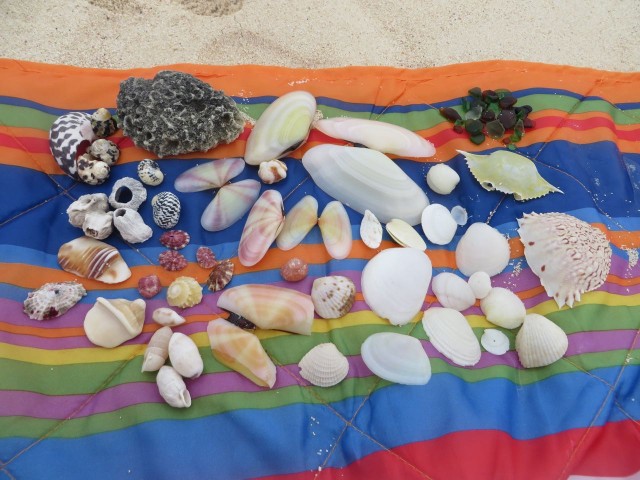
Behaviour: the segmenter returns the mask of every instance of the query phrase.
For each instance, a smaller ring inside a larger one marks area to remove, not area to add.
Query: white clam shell
[[[205,230],[214,232],[223,230],[234,224],[244,216],[254,204],[259,195],[261,185],[257,180],[251,179],[246,179],[234,183],[230,183],[225,185],[220,188],[201,216],[201,225]]]
[[[426,250],[427,246],[425,242],[417,231],[410,225],[406,222],[400,219],[393,219],[385,225],[388,233],[395,242],[404,247],[414,248],[420,250]]]
[[[507,240],[498,230],[484,223],[478,222],[472,224],[458,242],[455,253],[457,267],[467,278],[477,271],[484,271],[491,277],[501,272],[508,264],[510,256],[510,248]]]
[[[437,245],[447,245],[454,238],[458,225],[447,208],[440,204],[431,204],[424,209],[421,215],[421,224],[423,232],[429,241]]]
[[[168,347],[169,358],[174,369],[183,377],[192,379],[201,376],[203,369],[203,361],[196,344],[190,337],[182,333],[176,332],[171,337]]]
[[[501,287],[493,287],[490,291],[487,296],[480,300],[481,309],[485,315],[488,321],[503,328],[512,329],[519,327],[522,323],[526,314],[526,307],[517,295],[509,290]]]
[[[160,394],[167,404],[176,408],[187,408],[191,406],[191,397],[182,378],[176,370],[170,366],[162,366],[158,372],[156,379],[157,386]]]
[[[431,379],[431,368],[430,361],[419,340],[407,335],[389,332],[381,332],[369,336],[363,343],[361,347],[361,356],[366,366],[377,376],[388,381],[408,385],[424,385]]]
[[[268,106],[256,122],[247,140],[244,159],[247,164],[256,165],[283,156],[299,147],[307,138],[316,110],[316,104],[315,97],[306,91],[294,91],[281,96]]]
[[[502,331],[495,329],[485,329],[480,341],[483,348],[490,353],[497,355],[504,355],[509,349],[509,339]]]
[[[322,387],[330,387],[338,384],[347,376],[349,369],[349,364],[347,358],[341,353],[333,343],[324,343],[316,346],[306,353],[299,363],[300,375],[311,384]]]
[[[315,310],[320,317],[327,319],[339,318],[347,314],[350,310],[355,300],[356,289],[354,283],[349,278],[342,276],[328,276],[318,278],[313,282],[311,296]]]
[[[367,209],[364,213],[360,228],[360,237],[364,244],[370,248],[375,249],[380,246],[382,239],[382,227],[379,221],[371,211]]]
[[[329,195],[362,214],[369,208],[381,222],[386,223],[395,218],[399,218],[412,225],[420,223],[421,213],[429,203],[426,195],[418,185],[397,165],[388,157],[378,151],[361,148],[322,144],[309,149],[302,158],[302,163],[316,184]]]
[[[568,338],[564,331],[557,325],[545,317],[535,313],[526,315],[523,324],[516,337],[515,344],[519,359],[522,365],[526,368],[534,368],[549,365],[560,359],[566,352],[568,348]]]
[[[432,266],[428,256],[422,251],[410,248],[391,248],[382,251],[376,255],[368,262],[363,271],[361,281],[362,292],[366,303],[376,315],[389,320],[392,325],[404,325],[413,319],[420,311],[427,293],[432,273]]]
[[[150,371],[157,371],[164,365],[168,357],[169,352],[168,351],[169,342],[173,333],[170,327],[164,326],[157,330],[150,339],[144,354],[141,372]]]
[[[472,274],[469,278],[468,283],[474,295],[478,299],[483,299],[488,295],[492,288],[491,279],[487,273],[483,271],[479,271]]]
[[[466,318],[457,310],[446,308],[433,307],[424,312],[422,324],[432,344],[437,350],[456,364],[462,366],[473,366],[480,360],[481,356],[480,344]]]
[[[177,326],[183,324],[187,320],[172,309],[167,307],[161,307],[156,309],[155,309],[152,315],[152,319],[157,323],[164,326]]]
[[[324,245],[332,258],[337,259],[345,259],[349,254],[352,247],[352,234],[350,220],[347,212],[343,204],[338,201],[332,201],[327,204],[324,209],[318,220],[318,225],[320,229]]]
[[[95,304],[86,314],[83,324],[86,336],[93,344],[107,348],[112,348],[136,337],[142,332],[145,314],[146,302],[141,299],[131,301],[124,299],[106,299],[102,297],[98,297]]]
[[[450,211],[451,215],[454,220],[459,226],[463,226],[467,224],[468,218],[468,214],[466,209],[459,205],[455,205]]]
[[[444,307],[456,310],[463,311],[475,304],[476,298],[471,288],[466,281],[454,274],[449,272],[443,272],[432,278],[432,290],[438,301]]]
[[[447,165],[442,163],[434,165],[430,168],[426,176],[426,180],[429,187],[435,192],[439,194],[446,195],[452,192],[455,187],[460,181],[460,177],[457,172]]]
[[[276,245],[282,250],[287,251],[292,249],[300,243],[310,231],[318,223],[318,202],[312,195],[307,195],[297,202],[286,215],[284,225],[276,240]]]

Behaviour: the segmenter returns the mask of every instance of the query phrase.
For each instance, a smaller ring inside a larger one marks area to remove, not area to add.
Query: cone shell
[[[282,196],[277,190],[266,190],[251,209],[241,236],[238,248],[238,257],[241,264],[248,267],[255,265],[262,259],[277,236],[282,228],[285,220],[284,216]]]
[[[177,191],[185,193],[202,191],[221,187],[240,174],[244,169],[245,164],[242,158],[226,158],[205,163],[191,168],[179,175],[174,182],[174,186]]]
[[[252,333],[246,331],[221,318],[209,322],[207,332],[211,346],[213,355],[220,363],[240,373],[259,386],[272,388],[276,380],[276,368],[262,346],[258,338]]]
[[[430,361],[419,340],[408,335],[388,332],[381,332],[369,336],[363,343],[361,347],[361,356],[366,366],[377,376],[388,381],[408,385],[424,385],[431,379],[431,368]]]
[[[86,291],[82,284],[74,281],[65,282],[47,283],[36,290],[28,293],[28,295],[24,302],[24,311],[31,319],[38,320],[45,320],[57,317],[62,315],[79,302],[82,297],[86,295]]]
[[[225,185],[218,191],[201,216],[201,225],[205,230],[214,232],[223,230],[234,224],[244,216],[254,204],[259,195],[261,185],[257,180],[247,179]]]
[[[204,367],[202,357],[201,357],[197,346],[193,340],[183,333],[175,332],[170,339],[168,347],[169,358],[174,369],[183,377],[193,379],[199,377],[202,373]]]
[[[313,283],[311,295],[315,310],[321,318],[332,319],[339,318],[347,314],[351,309],[355,301],[356,290],[355,285],[349,278],[342,276],[329,276],[317,278]]]
[[[338,384],[347,376],[349,369],[349,364],[347,358],[341,353],[333,343],[324,343],[316,346],[306,353],[299,363],[300,373],[301,376],[315,386],[326,387],[330,387]]]
[[[372,249],[376,249],[380,246],[382,239],[382,227],[379,221],[370,210],[365,210],[360,227],[360,235],[361,239],[365,245]]]
[[[244,160],[247,164],[258,165],[263,162],[282,157],[302,145],[308,136],[312,121],[316,112],[316,100],[310,93],[303,91],[294,91],[281,96],[267,107],[255,124],[247,140]]]
[[[583,293],[595,290],[603,284],[610,270],[612,251],[606,236],[601,231],[585,222],[567,214],[559,213],[537,214],[528,214],[518,220],[519,226],[518,232],[525,247],[524,251],[527,262],[533,271],[539,278],[547,294],[555,300],[559,308],[565,305],[572,307],[574,303],[580,300]]]
[[[475,304],[476,298],[471,288],[466,281],[454,274],[449,272],[442,272],[434,277],[432,281],[432,289],[434,294],[437,298],[439,303],[444,307],[453,309],[459,311],[465,310]]]
[[[438,204],[431,204],[426,207],[422,213],[421,220],[422,229],[429,241],[437,245],[445,245],[449,244],[455,235],[458,225],[448,209],[442,205]]]
[[[152,319],[157,323],[164,326],[177,326],[185,323],[186,319],[170,308],[165,307],[161,307],[154,310],[152,315]]]
[[[200,303],[202,299],[202,288],[195,278],[182,276],[184,277],[179,277],[171,283],[167,290],[167,301],[170,306],[181,308],[186,308],[191,307]]]
[[[169,366],[162,366],[158,372],[156,379],[157,386],[160,394],[167,404],[176,408],[187,408],[191,406],[192,400],[183,379],[173,367]]]
[[[169,326],[164,326],[155,332],[150,339],[144,354],[141,372],[145,372],[158,371],[165,363],[168,357],[168,352],[169,342],[173,333]]]
[[[61,245],[58,254],[58,262],[63,270],[82,277],[97,280],[109,284],[113,284],[123,282],[131,276],[131,272],[117,250],[113,247],[103,242],[84,236]]]
[[[318,225],[320,229],[325,247],[332,258],[337,259],[345,259],[349,254],[352,247],[352,237],[351,226],[348,214],[341,202],[337,201],[332,201],[327,204],[318,220]]]
[[[467,320],[459,311],[450,308],[430,307],[423,315],[422,324],[431,342],[436,349],[454,363],[461,366],[472,366],[478,363],[481,357],[481,351],[480,344]]]
[[[426,250],[427,246],[425,242],[417,231],[410,225],[406,222],[400,219],[392,219],[386,226],[386,230],[390,236],[395,242],[404,247],[414,248],[422,251]]]
[[[509,290],[501,287],[494,287],[489,292],[480,302],[481,309],[488,321],[503,328],[512,329],[519,327],[522,323],[526,314],[526,307],[517,295]]]
[[[521,363],[525,368],[534,368],[549,365],[560,359],[566,352],[568,348],[568,337],[562,329],[550,320],[543,316],[538,314],[530,314],[525,317],[523,325],[516,336],[515,345],[518,356]]]
[[[455,253],[457,267],[467,278],[477,271],[484,271],[491,277],[501,272],[508,264],[510,257],[510,248],[507,240],[498,230],[484,223],[477,222],[472,224],[458,242]]]
[[[116,299],[108,300],[102,297],[98,297],[94,306],[87,313],[84,320],[84,330],[89,340],[96,345],[108,348],[113,348],[139,335],[142,331],[145,315],[146,302],[141,299],[131,301],[124,299]]]
[[[263,329],[276,329],[306,335],[310,335],[314,314],[314,306],[310,296],[294,290],[270,285],[247,284],[227,289],[219,296],[217,303],[218,307],[234,313],[241,316]]]
[[[285,220],[282,230],[276,238],[276,245],[282,250],[287,251],[292,249],[299,244],[317,223],[318,219],[318,202],[314,197],[307,195],[294,205],[287,214]]]

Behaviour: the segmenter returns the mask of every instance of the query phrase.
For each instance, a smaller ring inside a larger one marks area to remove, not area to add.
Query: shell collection
[[[47,320],[62,315],[79,302],[87,293],[82,284],[74,281],[67,282],[56,282],[46,283],[36,290],[28,293],[27,297],[24,302],[24,311],[32,320]]]

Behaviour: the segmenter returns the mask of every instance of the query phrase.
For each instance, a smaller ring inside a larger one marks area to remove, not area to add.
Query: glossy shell
[[[221,290],[226,287],[233,277],[234,269],[234,263],[229,259],[216,262],[207,280],[207,286],[209,290],[215,292]]]
[[[160,394],[167,404],[176,408],[186,408],[190,407],[192,402],[190,394],[180,374],[172,366],[162,366],[158,372],[156,379],[157,386]]]
[[[295,257],[287,261],[280,269],[280,273],[282,277],[285,281],[293,282],[297,282],[302,280],[307,277],[308,273],[308,264],[303,260],[299,258]]]
[[[508,264],[510,257],[510,248],[507,240],[498,230],[486,224],[478,222],[472,224],[458,242],[455,252],[456,264],[458,268],[464,275],[468,277],[479,271],[484,271],[491,277],[501,272]]]
[[[141,372],[145,372],[158,371],[165,363],[168,357],[168,348],[169,342],[173,333],[170,327],[166,326],[157,330],[150,339],[145,350]]]
[[[322,213],[318,219],[318,225],[320,229],[324,245],[331,257],[335,259],[345,259],[349,254],[352,247],[352,237],[351,226],[348,214],[344,206],[340,201],[332,201],[327,204]]]
[[[312,286],[311,295],[315,310],[320,317],[327,319],[339,318],[347,314],[351,309],[355,301],[356,290],[355,285],[349,278],[342,276],[327,276],[318,278],[314,281]]]
[[[277,190],[266,190],[251,209],[241,236],[238,248],[238,258],[241,264],[248,267],[255,265],[264,257],[273,242],[282,228],[285,220],[284,216],[282,196]]]
[[[287,251],[292,249],[299,244],[317,223],[318,219],[318,202],[313,196],[307,195],[299,201],[287,212],[283,228],[276,238],[276,245],[282,250]]]
[[[316,346],[306,353],[299,363],[300,373],[301,377],[310,382],[311,384],[322,387],[330,387],[338,384],[347,376],[349,369],[349,363],[346,357],[341,353],[333,343],[323,343]]]
[[[430,361],[419,340],[407,335],[388,332],[381,332],[369,336],[363,343],[361,347],[361,356],[366,366],[377,376],[388,381],[408,385],[424,385],[431,379],[431,368]]]
[[[74,281],[60,282],[46,283],[36,290],[28,293],[27,297],[24,302],[24,311],[32,320],[48,320],[62,315],[79,302],[83,296],[87,293],[82,284]]]
[[[360,227],[360,235],[361,239],[366,246],[372,249],[378,248],[381,244],[383,231],[380,222],[370,210],[365,210]]]
[[[117,249],[103,242],[84,236],[63,244],[58,251],[58,262],[63,270],[82,277],[97,280],[109,284],[115,284],[127,280],[131,275],[131,271],[119,253]]]
[[[197,192],[221,187],[240,174],[244,170],[245,164],[241,158],[231,157],[212,161],[192,167],[179,175],[174,182],[175,189],[179,192]]]
[[[153,215],[154,222],[160,227],[166,229],[173,228],[178,222],[180,218],[181,206],[180,202],[177,196],[170,192],[161,192],[153,197],[152,201]]]
[[[137,169],[137,173],[140,180],[143,184],[151,186],[156,186],[162,183],[164,179],[164,174],[160,168],[159,164],[155,161],[151,159],[144,159],[138,163]]]
[[[225,229],[234,224],[244,216],[254,204],[258,198],[260,191],[260,182],[253,179],[247,179],[232,183],[227,184],[220,188],[201,216],[201,224],[204,229],[208,231],[220,231]]]
[[[423,211],[421,217],[421,226],[424,233],[429,241],[437,245],[446,245],[450,243],[454,237],[457,230],[458,225],[448,209],[442,205],[438,204],[429,204]]]
[[[169,342],[168,349],[169,359],[173,368],[183,377],[193,379],[199,377],[202,373],[204,367],[202,357],[201,357],[197,346],[193,340],[188,336],[179,332],[174,332]]]
[[[90,115],[82,112],[71,112],[57,118],[51,127],[49,134],[49,144],[52,155],[64,173],[77,180],[81,179],[80,178],[77,171],[77,164],[76,160],[90,145],[93,141],[97,138],[91,126]]]

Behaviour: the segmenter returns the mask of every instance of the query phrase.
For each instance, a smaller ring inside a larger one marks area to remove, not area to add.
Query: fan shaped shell
[[[478,271],[484,271],[491,277],[501,272],[508,264],[510,257],[510,248],[507,240],[498,230],[484,223],[479,222],[471,224],[458,243],[455,252],[456,264],[459,270],[467,277]]]
[[[530,314],[525,317],[523,325],[516,336],[515,345],[518,356],[521,363],[525,368],[534,368],[549,365],[560,359],[566,352],[568,348],[568,338],[564,331],[557,325],[550,320],[543,316],[538,314]]]
[[[330,387],[338,384],[347,376],[349,369],[349,364],[347,358],[341,353],[333,343],[324,343],[316,346],[306,353],[299,363],[300,375],[311,384],[322,387]]]

